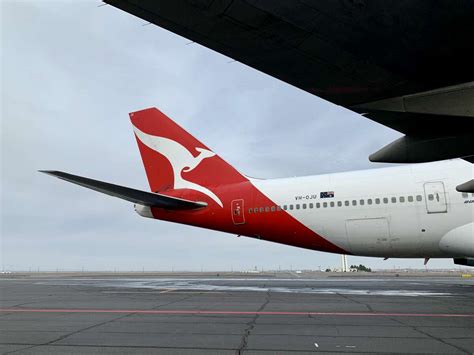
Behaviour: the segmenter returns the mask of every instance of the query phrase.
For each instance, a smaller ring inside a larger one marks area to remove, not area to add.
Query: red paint
[[[465,318],[474,318],[474,314],[430,313],[400,313],[358,312],[303,312],[281,311],[235,311],[227,310],[223,311],[201,310],[135,310],[131,309],[127,310],[117,309],[38,309],[0,308],[0,312],[17,313],[113,313],[117,314],[128,313],[158,315],[244,315],[273,315],[296,316],[325,316],[364,317],[431,317],[450,318],[454,317]]]
[[[232,233],[310,249],[343,254],[351,254],[333,244],[298,221],[285,211],[254,213],[248,214],[249,207],[269,207],[277,205],[256,188],[250,181],[217,155],[202,160],[199,165],[190,171],[181,171],[181,178],[205,187],[214,193],[222,202],[223,208],[211,198],[198,191],[187,189],[173,189],[174,178],[171,164],[163,155],[143,144],[137,137],[138,144],[149,182],[152,191],[191,200],[208,202],[208,207],[199,210],[189,211],[172,211],[156,208],[151,209],[154,217],[158,219]],[[195,157],[199,154],[196,148],[209,149],[165,115],[155,108],[151,108],[129,114],[133,125],[141,131],[150,135],[171,139],[184,147]],[[244,207],[237,222],[231,204],[235,200],[240,200]]]

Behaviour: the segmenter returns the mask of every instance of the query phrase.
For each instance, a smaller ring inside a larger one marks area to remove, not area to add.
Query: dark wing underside
[[[408,160],[395,151],[391,151],[392,161],[424,161],[474,155],[474,146],[471,128],[474,116],[474,0],[422,0],[418,1],[406,0],[377,1],[355,0],[294,0],[290,1],[256,0],[106,0],[105,2],[230,57],[315,95],[363,114],[373,120],[404,133],[412,141],[416,140],[417,153]],[[438,145],[449,145],[450,149],[436,157],[427,157],[425,153],[432,151],[433,145]],[[460,136],[462,143],[452,146],[452,138]],[[401,149],[414,149],[412,145]]]

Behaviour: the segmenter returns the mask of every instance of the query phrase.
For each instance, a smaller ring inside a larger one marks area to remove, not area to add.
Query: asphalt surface
[[[273,276],[184,276],[168,275],[158,277],[128,276],[119,277],[103,276],[57,276],[53,274],[40,277],[7,275],[0,278],[0,354],[108,353],[219,354],[361,353],[381,353],[474,354],[474,278],[448,277],[308,277],[304,275],[279,277]]]

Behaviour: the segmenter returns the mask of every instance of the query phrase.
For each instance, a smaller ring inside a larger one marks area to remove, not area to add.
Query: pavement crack
[[[362,302],[341,293],[335,293],[338,295],[350,301],[364,306],[371,312],[375,312],[371,306],[367,303]]]
[[[137,314],[136,312],[132,312],[127,314],[99,323],[77,330],[61,336],[48,342],[41,343],[39,344],[35,344],[31,346],[25,348],[13,350],[3,354],[10,354],[15,353],[21,351],[27,350],[42,346],[53,345],[59,341],[63,340],[71,336],[109,323]],[[165,303],[157,305],[149,309],[158,309],[165,306],[187,300],[195,296],[196,295],[187,295],[187,296]]]
[[[254,328],[257,320],[260,317],[259,312],[263,311],[270,301],[270,291],[268,291],[267,290],[265,299],[261,306],[256,310],[256,314],[253,317],[247,324],[247,326],[243,333],[239,347],[236,352],[237,355],[241,355],[246,349],[248,344],[248,338],[250,334]]]
[[[185,301],[198,295],[193,294],[195,295],[188,295],[184,297],[166,303],[160,304],[150,308],[150,309],[155,310],[159,309],[166,306],[184,301]]]
[[[29,305],[37,303],[37,301],[33,301],[35,302],[27,302],[16,304],[9,307],[11,308],[21,308],[22,306]]]
[[[444,344],[452,347],[455,348],[463,353],[472,355],[472,352],[454,344],[452,344],[446,341],[439,337],[437,337],[424,331],[420,329],[416,326],[405,323],[398,319],[390,317],[389,319],[393,320],[393,321],[402,325],[410,328],[417,332],[437,341],[438,341]]]
[[[133,312],[105,321],[83,328],[74,331],[61,336],[57,338],[50,341],[38,344],[33,345],[29,347],[10,351],[8,352],[3,353],[5,354],[10,354],[43,346],[52,345],[57,342],[76,334],[95,328],[115,321],[128,317],[137,313]]]

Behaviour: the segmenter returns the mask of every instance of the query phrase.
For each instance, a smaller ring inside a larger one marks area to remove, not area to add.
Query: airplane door
[[[245,222],[244,209],[244,200],[242,199],[236,199],[231,202],[231,210],[233,223],[236,225],[244,224]]]
[[[426,203],[427,213],[447,213],[447,204],[445,191],[443,182],[429,182],[424,184],[425,199]]]
[[[348,242],[351,252],[355,254],[360,254],[368,256],[379,256],[385,254],[387,256],[391,255],[392,250],[390,240],[390,232],[387,218],[367,218],[365,219],[356,219],[346,220],[346,230]]]

